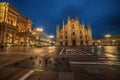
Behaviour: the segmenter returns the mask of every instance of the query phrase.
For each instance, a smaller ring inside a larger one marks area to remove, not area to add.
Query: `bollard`
[[[41,60],[39,60],[39,64],[41,64]]]
[[[51,64],[51,60],[50,59],[49,64]]]
[[[15,66],[19,65],[17,64],[19,63],[15,63]]]
[[[37,56],[34,57],[37,59]]]
[[[62,57],[62,61],[63,60],[66,58]]]
[[[32,65],[36,64],[34,63],[33,61]]]
[[[30,57],[31,61],[33,58],[34,57]]]

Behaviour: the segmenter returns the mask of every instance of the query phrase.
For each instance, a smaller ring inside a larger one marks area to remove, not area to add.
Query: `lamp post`
[[[39,41],[38,43],[41,47],[40,43],[41,37],[40,33],[41,34],[42,31],[43,33],[43,28],[37,28],[37,30],[39,33],[38,32]]]
[[[98,44],[98,46],[101,45],[101,41],[99,40],[97,40]]]
[[[109,43],[108,38],[112,37],[111,36],[110,34],[106,34],[105,37],[107,40],[107,46]]]
[[[51,45],[53,45],[53,41],[54,37],[55,36],[51,35],[49,37],[51,41],[50,40]]]

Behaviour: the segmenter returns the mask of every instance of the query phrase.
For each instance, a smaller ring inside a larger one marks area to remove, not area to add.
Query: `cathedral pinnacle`
[[[68,20],[70,20],[70,17],[68,15]]]
[[[82,25],[84,25],[84,20],[82,20]]]
[[[92,24],[88,23],[88,29],[91,29],[91,25]]]
[[[76,17],[76,20],[78,20],[78,17]]]
[[[64,19],[63,21],[63,28],[64,26]]]

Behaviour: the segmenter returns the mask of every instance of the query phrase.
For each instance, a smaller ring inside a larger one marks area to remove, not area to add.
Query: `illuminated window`
[[[66,47],[68,44],[66,41],[65,43]]]
[[[75,32],[73,32],[73,35],[75,35]]]
[[[72,29],[74,29],[74,25],[72,25]]]
[[[62,36],[59,37],[62,38]]]
[[[86,41],[87,46],[88,45],[88,41]]]
[[[82,39],[82,36],[80,36],[80,39]]]
[[[65,31],[65,34],[67,34],[67,31]]]
[[[13,21],[11,19],[11,23],[13,26]]]
[[[87,39],[88,39],[87,35],[86,38]]]
[[[62,45],[62,42],[59,43]]]
[[[66,39],[69,37],[65,36],[65,40]]]
[[[82,31],[80,31],[80,34],[82,34]]]

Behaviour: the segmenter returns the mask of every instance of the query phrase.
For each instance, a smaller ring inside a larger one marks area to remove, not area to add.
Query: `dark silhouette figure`
[[[4,46],[2,45],[0,46],[1,52],[3,50]]]

